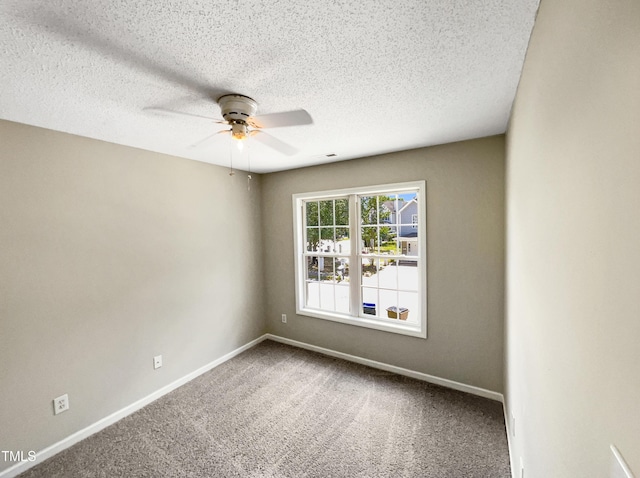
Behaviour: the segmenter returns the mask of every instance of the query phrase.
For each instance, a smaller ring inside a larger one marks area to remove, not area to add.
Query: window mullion
[[[350,256],[350,298],[351,312],[352,316],[359,317],[361,314],[362,301],[361,296],[361,270],[359,262],[359,250],[361,242],[359,222],[359,199],[356,194],[352,194],[349,199],[349,229],[352,240]]]
[[[302,225],[302,229],[300,232],[300,238],[297,242],[298,246],[303,253],[298,265],[298,271],[302,279],[297,281],[298,290],[301,297],[296,299],[298,303],[298,307],[301,308],[305,307],[308,302],[307,263],[306,253],[307,249],[307,230],[306,201],[302,200],[299,204],[299,212]]]

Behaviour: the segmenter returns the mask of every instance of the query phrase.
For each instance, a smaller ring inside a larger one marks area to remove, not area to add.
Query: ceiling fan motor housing
[[[251,98],[243,95],[232,94],[228,95],[224,95],[217,100],[220,107],[223,118],[230,123],[239,122],[245,123],[257,113],[257,102]]]

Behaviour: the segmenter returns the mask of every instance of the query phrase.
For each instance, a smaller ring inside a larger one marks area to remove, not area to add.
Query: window
[[[293,195],[295,247],[297,313],[303,315],[419,337],[426,337],[426,288],[425,181],[312,193]]]

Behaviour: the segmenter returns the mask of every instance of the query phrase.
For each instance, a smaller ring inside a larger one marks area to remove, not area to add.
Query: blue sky
[[[397,195],[399,196],[397,197],[402,198],[406,201],[408,201],[416,197],[416,193],[414,192],[410,193],[400,194]]]

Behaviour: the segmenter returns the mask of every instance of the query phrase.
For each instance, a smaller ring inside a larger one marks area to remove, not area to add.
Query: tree
[[[380,242],[385,242],[389,239],[392,229],[388,226],[377,227],[389,220],[391,216],[391,211],[384,203],[393,199],[388,196],[362,196],[360,199],[360,211],[362,226],[361,237],[364,243],[365,247],[376,247],[379,245],[378,236],[378,229],[380,234]]]
[[[338,241],[349,237],[349,199],[345,198],[317,201],[310,201],[305,203],[306,209],[306,223],[307,227],[306,238],[309,250],[317,250],[323,241]],[[366,247],[375,246],[393,239],[394,233],[390,226],[385,225],[391,217],[391,209],[385,204],[395,199],[388,196],[360,196],[361,237]]]
[[[317,250],[322,240],[329,241],[337,241],[349,236],[349,206],[347,198],[341,198],[321,201],[306,202],[307,243],[310,250]]]

